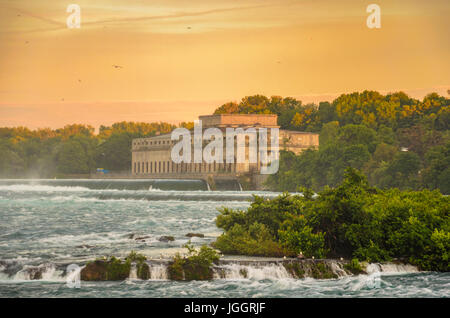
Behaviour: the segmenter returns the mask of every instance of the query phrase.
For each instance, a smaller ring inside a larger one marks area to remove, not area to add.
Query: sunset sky
[[[32,0],[0,0],[0,126],[57,127],[72,123],[90,124],[95,127],[120,121],[167,121],[173,123],[194,120],[199,115],[209,114],[226,101],[237,101],[246,95],[258,94],[296,97],[306,102],[332,99],[342,93],[371,89],[385,93],[402,90],[418,98],[429,92],[436,91],[446,96],[450,85],[450,1],[446,0],[295,0]],[[68,29],[66,8],[71,2],[81,6],[81,29]],[[366,8],[371,2],[381,6],[381,29],[368,29]]]

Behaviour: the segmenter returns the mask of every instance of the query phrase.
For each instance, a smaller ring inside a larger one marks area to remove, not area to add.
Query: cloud
[[[222,8],[189,12],[179,12],[171,14],[161,15],[149,15],[133,17],[120,17],[110,18],[93,21],[82,21],[82,27],[89,27],[108,24],[114,24],[132,22],[137,22],[157,20],[176,19],[191,17],[203,16],[221,13],[225,13],[229,12],[251,10],[270,7],[280,5],[278,4],[265,4],[261,5],[245,6]],[[28,33],[52,31],[66,29],[66,24],[41,15],[36,14],[22,9],[4,6],[3,8],[14,10],[22,14],[56,26],[56,27],[41,28],[25,31],[21,31],[21,33]],[[11,31],[7,33],[12,33]]]
[[[15,11],[23,15],[34,18],[47,23],[50,24],[60,26],[65,26],[65,24],[61,22],[51,19],[47,17],[36,14],[32,12],[27,11],[22,9],[16,8],[14,7],[2,6],[3,9],[7,9]]]

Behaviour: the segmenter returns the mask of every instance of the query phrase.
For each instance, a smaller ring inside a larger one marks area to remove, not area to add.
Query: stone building
[[[166,134],[147,138],[142,138],[134,139],[132,143],[132,165],[131,169],[133,177],[142,178],[149,178],[204,179],[220,177],[235,178],[244,175],[254,175],[256,176],[260,174],[261,166],[259,155],[256,163],[250,163],[248,150],[249,138],[246,139],[245,148],[245,162],[237,163],[227,163],[225,159],[221,162],[208,163],[204,162],[200,163],[176,163],[172,161],[171,156],[172,149],[178,141],[171,141],[171,134]],[[218,115],[200,116],[203,131],[209,128],[217,128],[221,130],[226,137],[226,128],[240,128],[244,129],[253,128],[268,128],[270,133],[270,128],[280,128],[277,124],[277,115],[255,114],[222,114]],[[314,133],[301,132],[284,130],[279,130],[279,150],[293,151],[296,155],[309,148],[317,148],[319,145],[319,135]]]

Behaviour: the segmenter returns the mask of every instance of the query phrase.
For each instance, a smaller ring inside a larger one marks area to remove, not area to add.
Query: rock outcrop
[[[205,237],[205,235],[200,233],[189,233],[185,235],[187,236],[185,237],[190,237],[190,238],[194,237],[203,238]]]
[[[95,261],[88,264],[81,272],[81,280],[117,280],[131,278],[145,279],[192,280],[233,279],[300,279],[304,278],[327,279],[335,279],[347,276],[363,274],[371,275],[375,272],[395,272],[402,273],[419,271],[416,267],[410,265],[389,263],[375,264],[361,264],[361,268],[357,269],[351,261],[327,259],[322,260],[304,259],[264,259],[260,260],[254,258],[250,259],[222,259],[210,267],[188,262],[178,263],[168,260],[149,260],[132,262],[128,268],[123,261],[124,271],[119,270],[116,264],[115,271],[111,272],[111,268],[107,261]],[[130,275],[130,267],[133,268],[133,273]]]
[[[161,236],[159,239],[160,242],[171,242],[175,240],[176,239],[172,236]]]
[[[90,262],[81,270],[80,274],[83,281],[121,281],[130,278],[131,270],[132,268],[136,270],[136,278],[142,279],[146,280],[150,278],[150,269],[146,261],[145,256],[132,252],[123,260],[113,257],[106,259],[101,259]]]

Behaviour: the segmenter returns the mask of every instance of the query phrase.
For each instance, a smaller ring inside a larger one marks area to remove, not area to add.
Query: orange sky
[[[371,89],[386,92],[403,90],[418,98],[433,90],[445,95],[450,86],[450,31],[450,2],[446,0],[379,0],[373,1],[351,0],[147,0],[0,0],[0,126],[59,127],[71,123],[84,123],[96,126],[121,121],[168,121],[174,123],[193,120],[200,114],[208,114],[224,102],[240,100],[243,96],[255,94],[290,96],[307,101],[329,100],[341,93]],[[366,6],[371,3],[380,4],[382,14],[382,29],[369,29],[366,25]],[[81,29],[68,29],[66,7],[72,3],[80,4],[82,12]],[[124,66],[117,69],[111,65]]]

